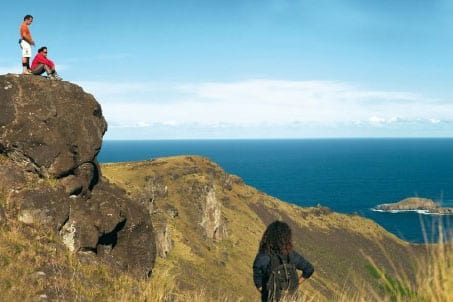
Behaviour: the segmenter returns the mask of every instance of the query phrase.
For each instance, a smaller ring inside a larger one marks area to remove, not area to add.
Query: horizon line
[[[287,138],[282,137],[268,138],[253,137],[247,138],[144,138],[138,139],[116,138],[107,138],[102,141],[189,141],[193,140],[194,141],[221,140],[225,141],[232,140],[368,140],[399,140],[397,139],[406,140],[411,140],[420,139],[424,140],[447,139],[453,139],[453,136],[449,137],[325,137]]]

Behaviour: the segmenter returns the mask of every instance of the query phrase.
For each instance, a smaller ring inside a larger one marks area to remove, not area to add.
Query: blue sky
[[[85,1],[44,1],[3,2],[0,14],[0,74],[21,71],[20,52],[17,43],[19,26],[26,13],[36,17],[30,28],[38,47],[46,45],[63,78],[80,85],[100,102],[109,125],[106,139],[246,138],[363,137],[453,137],[453,89],[450,82],[453,77],[453,0],[383,0],[377,1],[343,0],[179,1]]]

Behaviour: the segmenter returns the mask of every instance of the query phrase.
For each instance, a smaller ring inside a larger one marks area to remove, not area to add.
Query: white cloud
[[[384,118],[376,116],[373,116],[368,119],[368,120],[370,124],[377,125],[391,124],[406,123],[411,120],[405,120],[405,119],[400,117],[396,117]],[[419,122],[425,122],[425,119],[415,119]]]
[[[436,125],[453,120],[453,104],[444,100],[438,100],[414,93],[401,91],[382,91],[368,90],[348,83],[329,81],[292,81],[270,80],[250,80],[241,82],[221,83],[192,83],[184,84],[147,82],[123,83],[93,82],[79,82],[82,87],[94,95],[102,103],[104,112],[109,123],[121,127],[140,127],[157,124],[183,128],[195,123],[201,127],[221,129],[228,127],[259,127],[263,125],[279,127],[294,127],[295,124],[313,127],[354,127],[396,125],[412,122],[420,125],[427,124]]]
[[[370,123],[377,124],[385,123],[386,121],[386,119],[374,116],[372,117],[370,117],[369,120]]]
[[[14,65],[6,66],[0,66],[0,74],[15,73],[21,73],[22,71],[22,67],[18,64]]]

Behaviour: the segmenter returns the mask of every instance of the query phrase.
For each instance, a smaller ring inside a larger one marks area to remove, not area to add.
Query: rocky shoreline
[[[448,215],[453,214],[453,208],[446,207],[442,207],[437,203],[430,199],[414,197],[410,197],[402,200],[398,202],[392,203],[380,204],[373,208],[374,211],[390,212],[394,213],[397,212],[416,211],[420,213],[427,214]]]

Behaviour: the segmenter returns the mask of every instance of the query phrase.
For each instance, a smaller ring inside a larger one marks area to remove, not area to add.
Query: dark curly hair
[[[292,232],[288,224],[284,222],[277,220],[268,225],[268,226],[264,233],[260,242],[259,250],[270,255],[275,254],[287,255],[293,250],[292,237]]]

